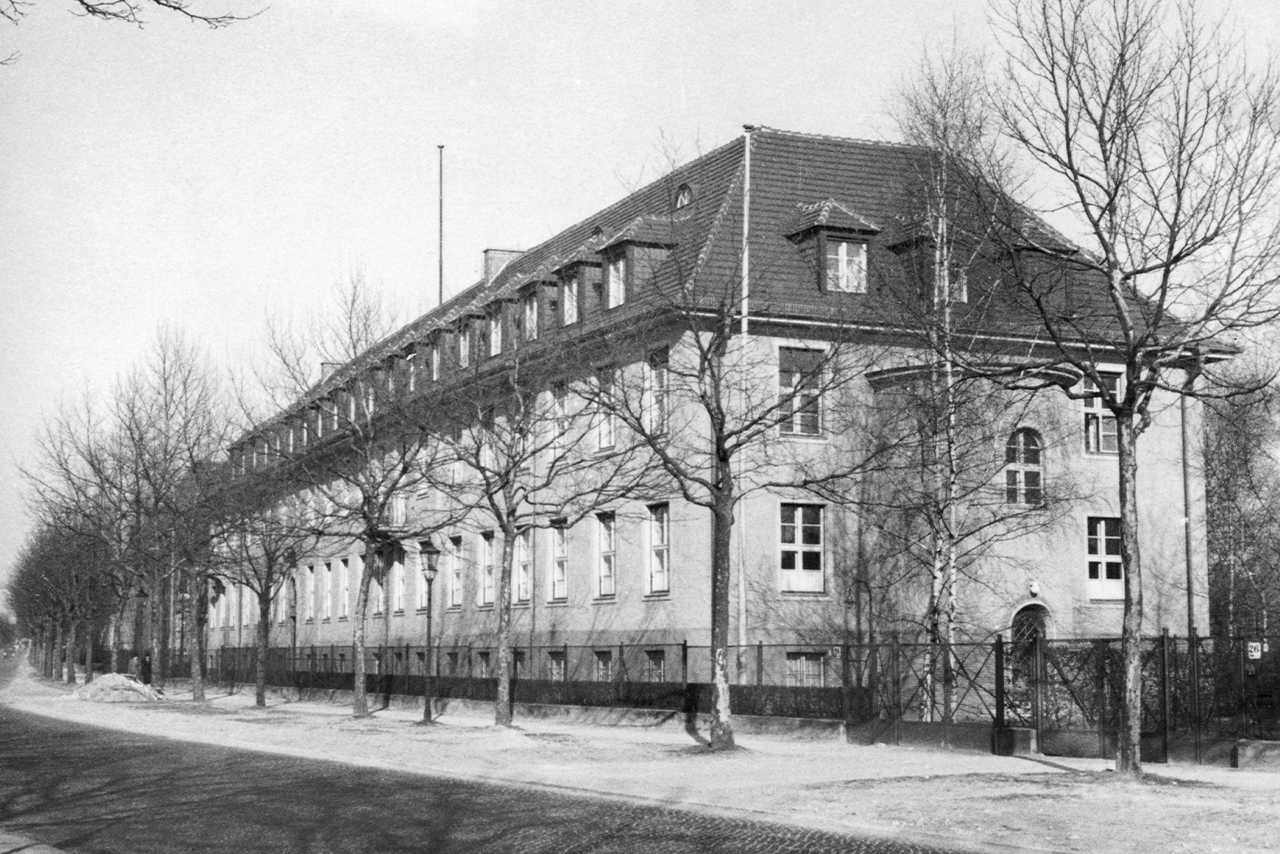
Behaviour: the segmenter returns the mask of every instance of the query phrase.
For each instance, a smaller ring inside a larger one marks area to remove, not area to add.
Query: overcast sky
[[[0,56],[20,50],[19,62],[0,69],[0,398],[5,402],[0,441],[0,582],[29,529],[16,465],[30,460],[41,423],[65,401],[108,392],[115,378],[143,358],[161,323],[196,334],[219,365],[256,358],[268,315],[295,314],[323,300],[350,269],[360,265],[408,321],[435,305],[437,273],[437,144],[445,147],[445,297],[478,279],[483,248],[529,248],[662,173],[668,147],[690,157],[737,137],[744,123],[859,138],[894,138],[885,103],[928,44],[947,45],[957,29],[963,41],[994,50],[983,0],[849,0],[845,2],[688,2],[327,3],[274,0],[254,19],[215,31],[163,11],[146,9],[146,28],[75,17],[70,0],[36,0],[20,27],[0,26]],[[1242,8],[1253,37],[1280,37],[1280,3],[1264,0]]]

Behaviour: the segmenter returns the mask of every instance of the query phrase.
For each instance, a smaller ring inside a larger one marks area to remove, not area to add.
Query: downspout
[[[1192,525],[1192,491],[1190,465],[1190,430],[1188,418],[1188,397],[1193,390],[1195,379],[1199,371],[1199,354],[1197,354],[1197,364],[1195,369],[1188,369],[1182,392],[1179,399],[1180,407],[1182,485],[1184,504],[1184,550],[1187,597],[1187,617],[1188,639],[1196,635],[1194,601],[1194,563],[1192,553],[1193,544]]]
[[[744,125],[743,222],[741,248],[741,274],[742,286],[740,330],[743,348],[747,347],[749,303],[749,256],[751,135],[755,125]],[[738,529],[738,626],[737,672],[740,684],[745,678],[743,663],[747,648],[747,593],[743,536]]]

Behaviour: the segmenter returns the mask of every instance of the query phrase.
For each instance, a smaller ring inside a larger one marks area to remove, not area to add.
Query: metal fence
[[[875,644],[823,643],[730,647],[728,658],[735,714],[843,720],[851,724],[881,721],[897,724],[970,724],[1034,729],[1045,752],[1112,752],[1122,696],[1122,659],[1119,639],[1006,641],[944,645],[901,642],[895,638]],[[1144,754],[1156,759],[1169,756],[1171,744],[1199,756],[1202,744],[1229,738],[1278,736],[1277,707],[1280,694],[1280,647],[1262,639],[1189,639],[1164,636],[1142,640]],[[709,710],[712,699],[710,648],[681,643],[514,647],[513,702],[667,710],[687,713]],[[422,696],[430,669],[432,697],[492,701],[496,695],[497,649],[483,644],[454,644],[428,649],[421,646],[375,646],[366,648],[366,688],[373,694]],[[271,648],[266,661],[266,683],[307,691],[352,690],[354,659],[351,647]],[[257,652],[251,648],[224,648],[210,652],[206,668],[211,681],[228,684],[255,682]],[[1251,659],[1249,643],[1267,652]]]

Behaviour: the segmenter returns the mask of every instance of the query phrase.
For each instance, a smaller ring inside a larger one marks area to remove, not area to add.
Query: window
[[[421,572],[418,572],[414,581],[417,591],[416,609],[420,611],[428,609],[428,586],[426,581]],[[427,568],[428,558],[425,551],[420,551],[418,564],[421,569]],[[429,545],[429,541],[422,542],[423,546]]]
[[[612,681],[613,675],[613,666],[612,651],[606,650],[600,650],[594,652],[593,673],[593,680],[599,682],[607,682]]]
[[[386,592],[382,581],[376,578],[372,578],[371,585],[374,596],[375,615],[379,615],[384,613],[386,609]]]
[[[276,604],[276,618],[278,623],[283,625],[287,622],[288,612],[288,584],[286,583],[280,586],[276,594],[275,602]]]
[[[339,619],[345,619],[348,615],[348,607],[350,588],[350,565],[348,559],[342,559],[339,565],[339,590],[340,594],[339,603]]]
[[[605,273],[607,301],[606,308],[615,308],[623,304],[626,299],[626,283],[627,267],[625,254],[622,254],[607,262]]]
[[[824,654],[817,652],[787,652],[786,657],[787,685],[791,687],[824,687]]]
[[[481,578],[480,605],[492,605],[494,601],[494,535],[491,531],[481,535]]]
[[[646,362],[647,378],[646,384],[647,398],[645,410],[646,428],[653,433],[659,433],[667,430],[668,418],[668,389],[669,373],[668,369],[669,355],[667,348],[663,348],[650,354]]]
[[[782,503],[781,508],[781,528],[780,532],[781,550],[780,558],[782,590],[793,592],[824,592],[823,505]]]
[[[407,496],[403,495],[395,495],[390,497],[387,508],[388,512],[388,521],[391,527],[404,527],[407,523]]]
[[[324,620],[329,621],[332,616],[332,594],[331,596],[333,574],[331,563],[325,563],[324,568],[321,595],[321,614]]]
[[[1099,394],[1100,388],[1087,376],[1084,380],[1084,392],[1088,395],[1083,402],[1084,411],[1085,447],[1087,452],[1097,454],[1118,454],[1116,417],[1106,408],[1103,398]],[[1119,376],[1103,374],[1100,377],[1103,389],[1114,399],[1118,396]]]
[[[1124,599],[1124,579],[1121,555],[1121,533],[1119,517],[1089,517],[1087,534],[1089,593],[1091,599]]]
[[[417,357],[416,351],[409,351],[405,357],[405,366],[407,390],[411,393],[416,391],[419,385],[418,378],[421,368],[420,360]]]
[[[601,369],[598,376],[599,390],[601,402],[598,417],[598,447],[603,450],[611,448],[615,445],[616,437],[616,418],[611,408],[613,402],[614,386],[613,368],[609,367]]]
[[[579,294],[578,279],[576,275],[563,280],[561,305],[562,309],[562,325],[572,325],[578,321]]]
[[[488,356],[498,356],[502,351],[502,330],[503,328],[501,307],[489,314],[487,319],[488,325]]]
[[[562,523],[552,527],[553,551],[553,561],[550,591],[550,600],[555,601],[565,601],[567,597],[567,525]]]
[[[548,671],[548,676],[550,681],[562,682],[566,681],[567,672],[566,661],[566,656],[564,651],[548,651],[547,655]]]
[[[779,401],[780,429],[783,434],[815,436],[821,434],[820,390],[822,367],[825,355],[822,351],[785,347],[779,349]]]
[[[482,679],[491,677],[492,671],[491,653],[488,651],[482,651],[477,654],[478,662],[478,668],[477,676]]]
[[[864,242],[827,237],[825,240],[826,248],[825,282],[827,290],[851,293],[867,293],[867,248]]]
[[[313,620],[315,616],[315,597],[316,575],[314,566],[308,566],[305,578],[305,617],[307,621]]]
[[[533,528],[526,528],[518,534],[517,543],[517,556],[516,601],[520,603],[526,603],[530,601],[531,595],[531,587],[533,552]]]
[[[403,612],[405,604],[405,567],[402,559],[397,559],[394,563],[392,569],[392,607],[395,612]]]
[[[550,449],[553,455],[559,455],[565,447],[565,442],[570,426],[568,408],[568,396],[566,384],[558,382],[551,387],[553,413],[553,427],[554,433],[550,445]]]
[[[525,341],[535,340],[538,336],[538,303],[536,290],[526,295],[523,300],[522,321],[522,334]]]
[[[598,596],[602,598],[615,596],[615,571],[616,547],[615,538],[616,516],[612,513],[602,513],[597,515],[598,531],[599,559],[598,568]]]
[[[693,197],[693,191],[689,184],[681,184],[677,189],[675,196],[675,200],[674,208],[679,209],[687,206],[692,203]]]
[[[471,342],[471,328],[469,322],[464,321],[459,329],[458,338],[459,353],[458,351],[459,366],[465,368],[469,366],[470,362],[470,355],[472,347]]]
[[[1027,428],[1022,428],[1015,431],[1009,438],[1006,445],[1006,502],[1012,504],[1023,504],[1037,506],[1042,503],[1042,474],[1041,463],[1042,445],[1038,432]]]
[[[438,344],[433,343],[429,348],[430,370],[430,379],[434,382],[439,380],[440,372],[440,349]]]
[[[446,673],[451,676],[460,676],[459,655],[457,652],[448,652],[446,655]]]
[[[669,507],[666,503],[649,506],[649,522],[650,546],[648,584],[648,594],[665,593],[669,591],[669,571],[668,567],[669,547]]]
[[[666,681],[665,674],[665,650],[646,650],[644,681],[651,682],[662,682]]]
[[[463,580],[462,537],[452,537],[449,542],[448,558],[449,562],[449,606],[456,608],[461,606],[463,597]]]

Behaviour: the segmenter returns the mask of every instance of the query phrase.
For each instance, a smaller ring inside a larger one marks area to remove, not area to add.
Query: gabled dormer
[[[866,294],[869,280],[868,248],[870,240],[881,231],[879,226],[858,214],[849,206],[828,198],[818,202],[800,205],[783,233],[807,256],[815,272],[817,285],[821,292]]]

